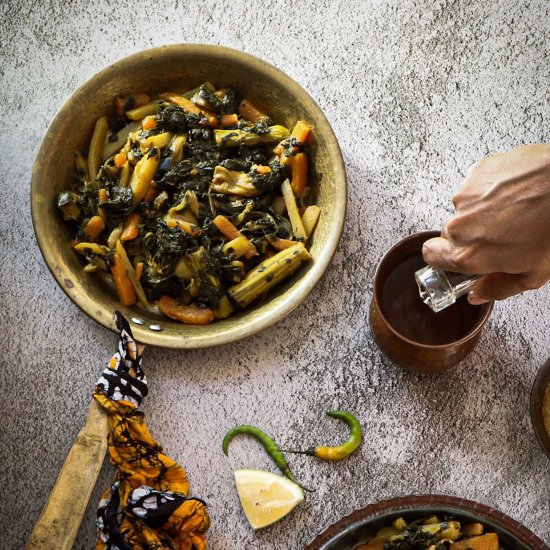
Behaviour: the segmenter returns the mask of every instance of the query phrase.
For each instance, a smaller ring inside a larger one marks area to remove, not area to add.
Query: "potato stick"
[[[278,251],[283,250],[295,245],[296,241],[274,237],[272,236],[266,236],[266,239],[273,248]]]
[[[73,247],[79,254],[86,255],[92,253],[94,254],[105,255],[107,254],[107,248],[101,245],[94,243],[86,242],[82,242],[77,244]]]
[[[119,225],[113,229],[110,234],[107,240],[107,245],[110,249],[114,249],[116,247],[116,243],[118,239],[119,239],[122,233],[123,229],[122,225]]]
[[[307,185],[308,175],[308,162],[307,155],[300,151],[294,158],[292,162],[291,171],[292,175],[291,184],[294,194],[298,197],[303,197]]]
[[[127,160],[122,167],[119,181],[119,185],[123,187],[127,187],[129,183],[131,174],[131,171],[130,164]]]
[[[184,220],[179,219],[175,218],[170,218],[166,223],[168,227],[179,227],[188,234],[192,236],[199,236],[202,232],[199,227]]]
[[[176,263],[174,272],[177,277],[185,280],[186,281],[191,281],[193,278],[193,274],[190,268],[186,257],[182,256]]]
[[[147,116],[156,115],[160,101],[156,100],[139,107],[126,111],[127,118],[134,121],[141,120]]]
[[[144,146],[149,149],[154,147],[163,148],[167,146],[170,142],[172,138],[172,132],[163,132],[165,133],[158,134],[147,138],[143,140],[140,140],[140,144]]]
[[[103,149],[106,141],[108,129],[108,121],[106,115],[97,120],[89,147],[88,161],[88,174],[92,181],[95,181],[101,164]]]
[[[289,219],[291,223],[294,236],[298,239],[305,240],[307,236],[297,207],[296,202],[292,188],[288,179],[286,179],[281,186],[283,196],[286,206]]]
[[[238,237],[227,242],[223,247],[223,253],[226,254],[233,253],[235,258],[239,258],[247,253],[250,249],[250,241],[242,235]]]
[[[91,217],[83,229],[84,233],[91,241],[95,241],[99,236],[105,227],[105,223],[101,216],[98,215]]]
[[[113,263],[110,268],[117,293],[120,303],[125,306],[131,306],[136,303],[137,299],[134,287],[131,282],[126,269],[124,266],[122,259],[116,250],[113,256]]]
[[[144,266],[144,264],[143,262],[139,262],[135,265],[134,269],[135,275],[137,280],[140,281]]]
[[[158,148],[153,148],[136,164],[130,183],[133,193],[133,208],[137,207],[141,202],[155,174],[160,162],[160,154]]]
[[[313,205],[307,207],[302,217],[302,221],[308,239],[310,237],[316,225],[320,215],[320,209],[317,205]]]
[[[226,217],[222,215],[218,215],[213,221],[214,224],[223,235],[230,239],[235,239],[238,237],[242,237],[246,240],[248,248],[247,252],[244,255],[247,260],[253,257],[258,255],[258,252],[254,245],[243,235],[241,233]]]
[[[128,257],[125,249],[120,240],[118,240],[116,244],[115,253],[115,257],[119,256],[126,271],[128,277],[134,289],[136,295],[139,302],[143,307],[147,307],[148,303],[142,286],[136,276],[133,266],[130,261]]]
[[[181,161],[183,157],[183,149],[187,141],[187,135],[175,135],[169,147],[170,153],[171,166],[173,167]]]
[[[113,156],[123,148],[126,149],[127,144],[129,149],[128,139],[130,135],[142,128],[140,122],[132,122],[117,132],[114,140],[112,141],[106,140],[102,146],[101,160],[103,162]],[[121,152],[127,153],[127,149]]]
[[[120,241],[129,241],[134,239],[138,237],[139,231],[139,225],[141,222],[141,216],[136,212],[131,212],[127,217],[124,222],[123,230],[120,237]]]
[[[213,309],[216,319],[224,319],[230,316],[234,312],[234,307],[226,294],[220,298],[220,300],[218,305],[219,306]]]
[[[238,109],[239,113],[242,118],[254,123],[260,122],[268,119],[269,118],[248,99],[244,99],[240,104]]]

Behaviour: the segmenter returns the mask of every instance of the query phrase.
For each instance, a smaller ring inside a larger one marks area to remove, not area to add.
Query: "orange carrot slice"
[[[91,218],[83,229],[84,233],[89,239],[91,241],[95,241],[104,229],[105,227],[105,223],[102,217],[98,215]]]
[[[168,296],[162,296],[157,303],[159,310],[168,317],[182,322],[186,324],[197,325],[207,325],[215,320],[215,315],[212,309],[208,308],[201,308],[195,304],[185,305],[178,304],[178,301]]]
[[[291,169],[292,173],[291,186],[296,196],[302,197],[307,187],[308,171],[308,160],[306,154],[300,151],[294,158]]]
[[[184,220],[173,218],[166,222],[168,227],[179,227],[188,234],[192,236],[196,236],[200,235],[202,231],[199,227]]]
[[[110,269],[111,271],[120,303],[125,306],[129,306],[134,305],[137,301],[137,297],[135,291],[122,260],[119,254],[115,252],[113,256],[114,260],[113,264]]]
[[[141,216],[137,212],[133,212],[125,219],[122,233],[120,239],[122,241],[129,241],[134,239],[138,237],[139,231],[139,225],[141,222]]]

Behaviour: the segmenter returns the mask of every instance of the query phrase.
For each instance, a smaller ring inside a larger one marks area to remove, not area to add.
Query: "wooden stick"
[[[70,550],[73,546],[83,516],[103,463],[107,447],[108,423],[106,414],[94,398],[90,405],[85,425],[78,434],[61,470],[54,486],[28,541],[26,548],[31,549],[55,548],[57,550]]]

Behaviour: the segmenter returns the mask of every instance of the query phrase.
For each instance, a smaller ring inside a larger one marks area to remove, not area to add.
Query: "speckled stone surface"
[[[273,329],[241,343],[198,353],[148,349],[145,362],[151,389],[144,406],[153,433],[188,471],[193,494],[208,500],[213,521],[208,537],[211,549],[299,549],[338,517],[372,501],[412,493],[444,493],[478,500],[513,516],[550,544],[550,464],[532,433],[528,409],[529,393],[538,368],[550,354],[550,287],[498,304],[475,354],[453,371],[437,378],[404,373],[380,355],[368,329],[367,312],[374,269],[383,252],[401,237],[415,231],[439,227],[452,211],[449,198],[472,161],[519,144],[550,140],[550,9],[546,1],[300,1],[269,1],[119,2],[98,0],[37,2],[4,0],[0,4],[0,113],[0,169],[3,196],[0,218],[0,284],[2,352],[0,359],[0,461],[3,474],[0,507],[1,548],[22,548],[84,419],[93,385],[116,344],[116,336],[87,318],[69,301],[48,272],[34,239],[28,202],[31,168],[43,133],[55,113],[78,86],[105,65],[137,50],[167,43],[190,42],[222,44],[253,53],[281,68],[311,93],[331,121],[344,154],[349,178],[349,214],[341,246],[326,276],[303,305]],[[335,407],[354,411],[365,427],[365,441],[359,452],[341,463],[323,463],[302,456],[292,459],[293,469],[306,486],[317,488],[289,518],[255,534],[245,521],[233,484],[231,468],[241,466],[274,469],[257,443],[239,438],[226,460],[219,448],[224,432],[235,423],[257,423],[287,447],[340,440],[345,430],[323,413]],[[91,548],[95,540],[94,509],[113,472],[106,463],[79,532],[75,548]]]

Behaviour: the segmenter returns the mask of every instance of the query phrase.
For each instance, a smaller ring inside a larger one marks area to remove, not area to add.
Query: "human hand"
[[[501,300],[527,290],[539,288],[550,280],[550,144],[537,144],[519,147],[508,152],[496,154],[477,162],[470,168],[462,185],[453,198],[456,214],[444,225],[441,237],[428,240],[423,246],[423,255],[426,262],[433,267],[447,271],[477,274],[487,274],[480,278],[468,296],[469,302],[475,305],[491,300]]]

